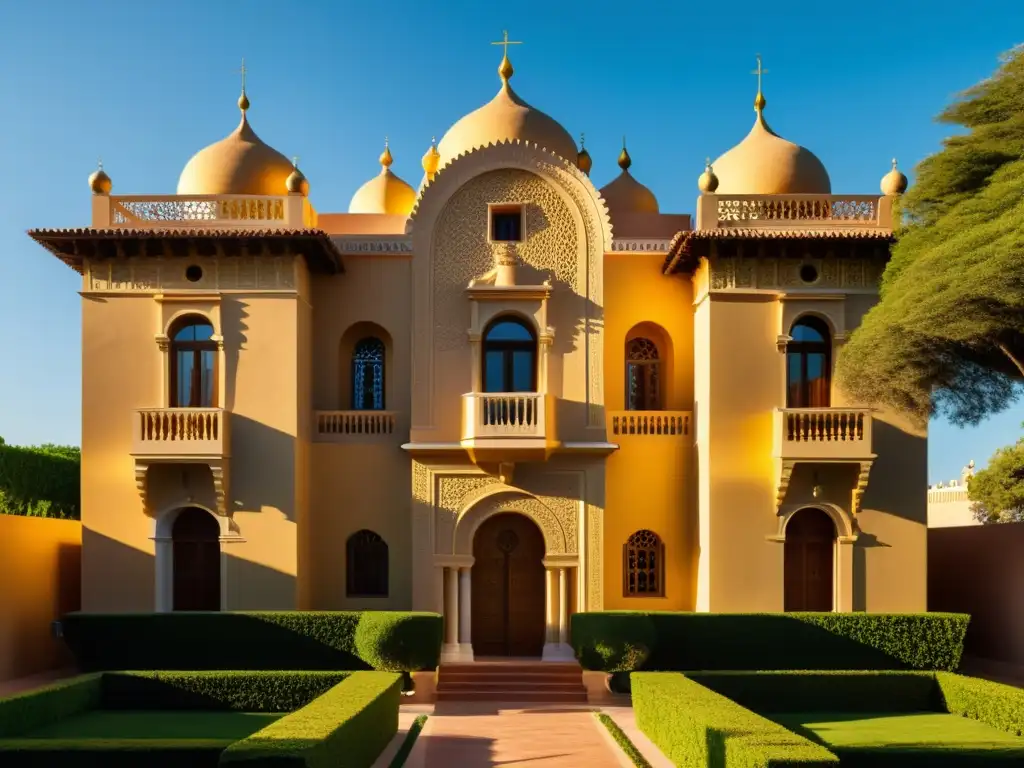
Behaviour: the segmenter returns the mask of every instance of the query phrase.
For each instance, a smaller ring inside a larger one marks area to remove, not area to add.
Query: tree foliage
[[[7,514],[74,519],[80,519],[80,448],[47,444],[31,447],[5,445],[0,438],[0,514]]]
[[[938,412],[956,423],[972,424],[1009,406],[1019,395],[1024,377],[1024,46],[1005,55],[995,76],[966,91],[938,117],[940,122],[965,128],[966,132],[946,139],[940,152],[922,161],[916,169],[916,181],[899,202],[897,240],[882,281],[880,302],[869,311],[838,357],[838,381],[851,396],[867,404],[896,407],[922,423]]]
[[[972,513],[977,521],[984,523],[1024,522],[1024,436],[1013,445],[998,449],[990,460],[986,469],[979,471],[969,480],[968,495],[972,503]]]

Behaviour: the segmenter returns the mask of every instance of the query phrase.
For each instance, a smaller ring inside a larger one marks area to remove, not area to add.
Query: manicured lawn
[[[772,714],[770,718],[789,729],[838,749],[876,748],[948,751],[954,748],[963,748],[973,752],[985,750],[1019,750],[1024,757],[1024,739],[1001,731],[978,721],[945,713],[837,713],[817,712]]]
[[[254,713],[223,711],[138,711],[94,710],[19,735],[18,739],[50,739],[145,740],[222,740],[228,744],[244,739],[282,717],[281,713]]]

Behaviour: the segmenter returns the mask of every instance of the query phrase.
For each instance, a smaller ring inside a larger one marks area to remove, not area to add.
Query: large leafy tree
[[[899,201],[897,241],[882,281],[880,302],[869,311],[840,354],[838,362],[838,381],[852,397],[867,404],[890,406],[905,411],[921,423],[940,412],[955,423],[971,424],[1010,405],[1020,393],[1024,375],[1024,46],[1005,54],[995,75],[965,92],[939,116],[939,122],[967,129],[945,140],[941,151],[918,164],[915,183]]]
[[[1020,438],[1014,445],[998,449],[990,460],[986,469],[980,471],[970,478],[968,488],[968,496],[973,503],[972,512],[977,521],[984,523],[1024,522],[1024,438]]]

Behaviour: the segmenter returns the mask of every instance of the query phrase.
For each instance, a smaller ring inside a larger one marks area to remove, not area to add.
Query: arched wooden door
[[[220,562],[219,525],[210,513],[198,508],[186,508],[179,513],[172,526],[173,556],[173,610],[178,611],[219,611],[221,606],[221,567]]]
[[[797,511],[786,525],[784,572],[784,611],[832,611],[834,606],[834,564],[836,529],[832,520],[824,511],[810,508]]]
[[[489,518],[477,530],[474,540],[474,563],[472,569],[472,643],[475,656],[499,656],[532,657],[542,655],[545,636],[545,569],[542,561],[545,553],[543,536],[537,526],[525,516],[514,513],[502,513]]]

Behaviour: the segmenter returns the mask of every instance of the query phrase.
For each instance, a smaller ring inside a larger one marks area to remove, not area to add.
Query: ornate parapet
[[[300,195],[265,196],[259,195],[135,195],[123,196],[93,195],[93,228],[153,229],[158,228],[210,228],[291,229],[316,227],[316,213],[307,199]]]
[[[789,229],[865,229],[892,230],[892,197],[865,195],[820,195],[808,194],[786,195],[726,195],[704,194],[698,200],[697,229]]]

